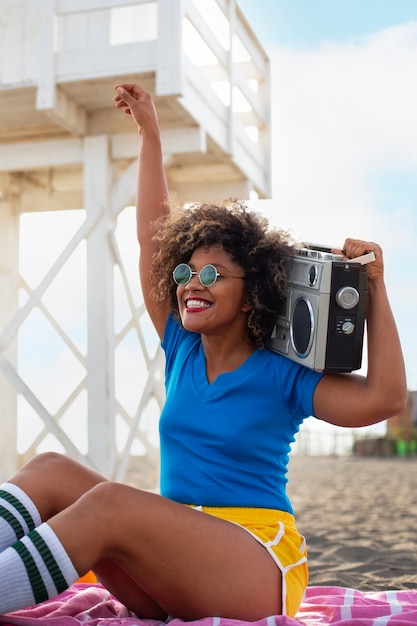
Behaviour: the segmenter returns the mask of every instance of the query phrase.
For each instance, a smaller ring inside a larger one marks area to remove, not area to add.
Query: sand
[[[294,507],[299,531],[306,536],[309,556],[310,585],[334,585],[364,590],[417,589],[417,458],[386,458],[293,456],[290,463],[288,492]]]

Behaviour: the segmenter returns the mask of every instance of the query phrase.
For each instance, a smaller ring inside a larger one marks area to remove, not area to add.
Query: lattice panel
[[[42,232],[42,224],[36,225],[36,220],[48,225],[47,234],[73,226],[75,231],[46,270],[50,254],[46,249],[48,242],[35,239],[28,250],[23,247],[20,280],[20,308],[1,335],[1,346],[18,337],[18,364],[16,369],[0,355],[3,372],[18,393],[18,444],[22,462],[41,451],[57,449],[93,466],[89,453],[87,405],[86,322],[86,241],[95,228],[85,218],[84,212],[28,215],[29,230]],[[138,277],[138,245],[135,239],[134,211],[130,207],[124,210],[108,232],[108,248],[114,264],[114,341],[115,403],[116,409],[114,439],[117,460],[112,478],[123,480],[131,462],[132,453],[150,464],[151,474],[157,480],[158,450],[157,422],[164,395],[162,376],[163,361],[158,339],[144,308]]]

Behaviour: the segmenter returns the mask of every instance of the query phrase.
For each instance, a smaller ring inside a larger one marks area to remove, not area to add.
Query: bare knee
[[[74,503],[78,499],[87,491],[99,483],[106,480],[103,476],[74,460],[56,452],[46,452],[35,457],[20,470],[11,481],[23,489],[33,501],[37,507],[44,522],[55,514]]]
[[[39,454],[29,461],[23,466],[22,471],[26,471],[27,470],[41,472],[61,471],[67,464],[69,459],[65,455],[55,452],[47,452]]]
[[[117,482],[107,481],[96,485],[86,492],[83,500],[86,507],[97,512],[104,516],[106,513],[110,514],[116,510],[123,510],[123,509],[128,501],[129,493],[132,489],[132,488]],[[135,490],[136,497],[141,493],[139,490]]]
[[[127,535],[131,530],[132,518],[147,507],[145,501],[149,494],[145,492],[117,482],[106,481],[96,485],[85,493],[78,503],[77,514],[81,524],[87,527],[92,524],[95,530],[96,536],[101,535],[106,538],[106,547],[117,548],[125,544]],[[132,509],[132,503],[134,499],[134,513]]]

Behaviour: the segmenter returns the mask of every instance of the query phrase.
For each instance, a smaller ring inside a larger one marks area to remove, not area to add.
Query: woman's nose
[[[192,274],[191,278],[187,285],[186,284],[186,289],[188,289],[193,291],[197,289],[199,290],[203,288],[204,288],[199,279],[199,275],[197,274]]]

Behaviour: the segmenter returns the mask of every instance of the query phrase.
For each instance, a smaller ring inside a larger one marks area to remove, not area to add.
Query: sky
[[[387,287],[399,331],[405,357],[409,389],[417,389],[417,334],[415,330],[415,313],[417,305],[417,281],[413,259],[417,246],[417,5],[414,0],[239,0],[238,4],[270,57],[272,89],[272,150],[273,180],[272,201],[260,201],[259,206],[274,223],[289,229],[304,239],[337,246],[348,236],[379,242],[383,246]]]
[[[239,5],[270,58],[272,90],[272,162],[273,180],[272,199],[253,202],[254,207],[265,213],[273,224],[292,230],[298,238],[339,247],[347,236],[380,242],[384,251],[387,288],[398,327],[405,358],[409,389],[417,389],[417,337],[415,320],[417,307],[417,282],[414,259],[417,246],[417,0],[238,0]],[[40,314],[30,320],[37,333],[23,327],[32,349],[20,363],[22,373],[52,412],[57,409],[47,397],[52,375],[55,388],[68,394],[81,373],[70,357],[62,359],[52,340],[48,344],[46,325]],[[68,231],[60,238],[52,220],[73,219],[74,213],[64,215],[28,215],[22,222],[22,273],[34,287],[67,242]],[[67,271],[58,277],[65,297],[45,299],[52,312],[59,307],[60,321],[82,351],[86,347],[85,317],[77,317],[73,312],[80,311],[79,288],[84,278],[79,269],[84,252],[81,247]],[[55,233],[52,248],[41,247],[30,253],[35,217],[40,227]],[[47,343],[49,370],[42,368],[39,358]],[[126,265],[135,273],[137,249],[132,241],[131,262]],[[26,406],[20,409],[32,424],[36,417]],[[123,310],[116,310],[116,320],[123,317]],[[129,372],[123,372],[122,381],[130,380]],[[81,211],[76,218],[80,224],[84,218]],[[74,411],[84,412],[85,407],[75,406]],[[68,421],[74,420],[74,413],[68,413]],[[132,413],[137,398],[132,398]],[[119,362],[124,362],[122,351]]]
[[[296,48],[317,46],[326,41],[343,42],[353,38],[365,36],[393,26],[399,26],[417,19],[417,8],[415,0],[236,0],[264,47],[269,50],[272,45],[290,46]]]

